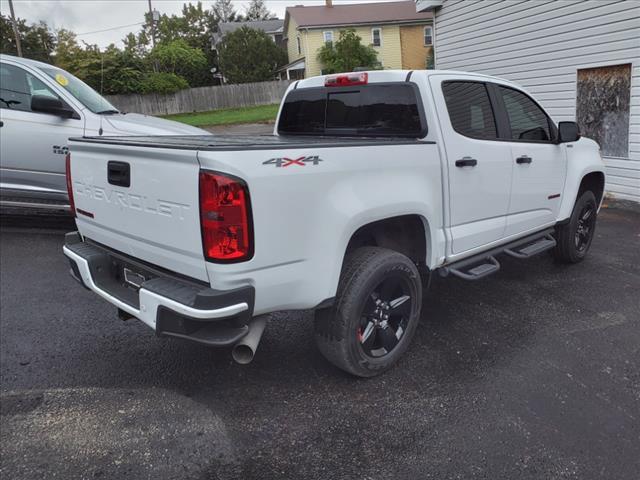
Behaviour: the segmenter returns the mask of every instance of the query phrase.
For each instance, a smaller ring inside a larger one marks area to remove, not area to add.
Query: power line
[[[100,30],[76,34],[76,36],[83,36],[98,33],[106,32],[108,31],[120,29],[144,24],[147,22],[140,22],[132,24],[119,26]]]

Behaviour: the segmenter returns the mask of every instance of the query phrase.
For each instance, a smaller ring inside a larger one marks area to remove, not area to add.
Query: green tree
[[[377,53],[375,49],[361,43],[361,38],[356,34],[354,29],[340,30],[339,39],[335,42],[326,43],[320,50],[318,54],[318,60],[323,64],[323,74],[331,73],[350,72],[359,69],[380,69],[380,64],[377,58]]]
[[[184,78],[190,86],[201,86],[207,84],[212,74],[208,70],[208,64],[207,59],[201,49],[191,47],[184,39],[178,39],[167,43],[160,44],[149,53],[148,60],[157,65],[159,72],[169,73],[177,75]]]
[[[272,39],[264,32],[244,26],[226,35],[218,47],[219,53],[219,62],[222,73],[230,83],[242,83],[273,80],[279,67],[287,63],[287,56],[285,51],[274,43]]]
[[[231,0],[216,0],[211,9],[214,17],[217,23],[222,23],[239,21],[238,14],[234,8]]]
[[[182,77],[173,73],[161,72],[150,72],[141,80],[138,93],[148,94],[152,93],[163,94],[169,94],[190,87],[186,80]]]
[[[127,34],[123,40],[124,48],[125,52],[131,55],[139,58],[143,58],[147,55],[150,41],[144,31],[140,31],[137,35],[131,32]]]
[[[267,9],[264,0],[251,0],[248,6],[245,11],[245,21],[251,21],[266,20],[275,18],[275,15]]]
[[[431,48],[428,53],[426,58],[425,67],[427,70],[434,69],[435,67],[435,61],[433,48]]]
[[[106,94],[115,94],[138,93],[141,89],[140,83],[144,77],[146,68],[145,60],[129,52],[121,50],[112,44],[102,51],[97,45],[90,45],[86,44],[82,48],[77,42],[74,33],[62,29],[58,34],[58,44],[55,57],[55,64],[59,67],[70,72],[88,84],[97,91]]]
[[[53,33],[45,22],[40,22],[36,24],[27,25],[26,21],[22,19],[17,19],[18,30],[21,41],[22,51],[24,57],[36,60],[50,63],[56,46],[56,39]],[[10,17],[0,14],[0,52],[12,55],[17,55],[17,51],[13,29]]]
[[[184,4],[180,15],[161,15],[155,26],[156,49],[168,45],[178,40],[184,41],[188,46],[199,50],[204,54],[206,61],[198,74],[191,72],[187,78],[190,85],[195,86],[209,85],[213,83],[213,77],[209,70],[218,63],[216,54],[211,48],[211,34],[217,27],[218,21],[214,10],[206,10],[199,0],[196,4]],[[134,40],[129,35],[125,40],[125,48],[136,48],[140,51],[140,46],[144,45],[144,49],[148,48],[148,39],[152,38],[151,18],[148,12],[145,16],[145,24],[141,34]]]
[[[75,66],[75,62],[79,60],[80,56],[83,54],[83,50],[78,43],[75,33],[65,29],[60,29],[57,33],[57,42],[55,52],[54,51],[55,64],[59,67],[66,70],[70,70]]]

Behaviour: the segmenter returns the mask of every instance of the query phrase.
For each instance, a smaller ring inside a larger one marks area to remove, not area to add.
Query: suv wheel
[[[597,204],[595,196],[592,191],[584,191],[576,202],[571,216],[569,222],[556,228],[556,236],[557,244],[553,252],[556,260],[567,263],[576,263],[582,261],[585,257],[591,245],[594,236],[597,212]]]
[[[316,312],[315,325],[316,342],[321,352],[332,364],[356,376],[367,377],[378,375],[391,367],[407,349],[419,321],[422,298],[422,289],[420,275],[414,263],[407,257],[395,251],[376,247],[362,247],[349,254],[345,259],[339,284],[337,297],[333,307]]]

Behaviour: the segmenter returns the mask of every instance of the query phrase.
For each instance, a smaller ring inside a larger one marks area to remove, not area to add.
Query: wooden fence
[[[164,115],[197,112],[228,108],[234,108],[279,103],[290,82],[286,81],[271,81],[267,82],[201,87],[188,89],[167,95],[152,94],[146,95],[133,94],[129,95],[112,95],[106,97],[113,105],[122,111],[139,113],[151,115]]]

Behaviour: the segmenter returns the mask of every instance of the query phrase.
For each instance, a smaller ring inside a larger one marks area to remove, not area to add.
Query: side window
[[[30,106],[31,96],[31,89],[27,79],[27,72],[17,67],[3,63],[0,66],[0,108],[31,112]]]
[[[530,98],[522,92],[509,88],[498,86],[500,92],[504,103],[511,129],[511,139],[516,140],[547,141],[551,140],[551,135],[548,117],[542,109]]]
[[[40,80],[32,75],[27,73],[27,80],[29,84],[30,90],[30,95],[38,95],[47,96],[55,98],[60,98],[53,91]]]
[[[465,136],[478,139],[491,140],[497,139],[497,133],[494,115],[487,89],[484,83],[465,81],[447,81],[442,84],[443,93],[452,125],[455,131]]]
[[[31,98],[35,95],[40,95],[60,98],[50,88],[37,78],[19,67],[3,63],[0,66],[0,108],[31,112]]]

